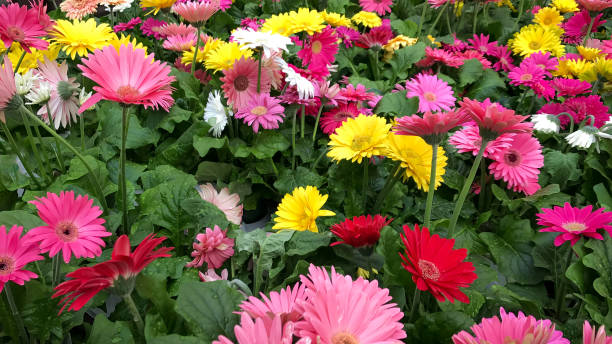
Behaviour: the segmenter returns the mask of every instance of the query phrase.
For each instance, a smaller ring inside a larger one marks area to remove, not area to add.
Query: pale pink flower
[[[237,225],[240,225],[242,221],[243,209],[243,205],[239,205],[240,202],[240,198],[238,194],[230,194],[229,189],[226,187],[217,192],[213,185],[209,183],[199,186],[198,192],[203,200],[211,203],[219,208],[225,215],[228,221]]]
[[[0,121],[6,123],[5,115],[4,112],[9,104],[13,98],[17,93],[15,81],[14,76],[13,67],[9,58],[6,55],[4,58],[4,65],[2,68],[0,65]]]
[[[80,103],[78,99],[79,91],[79,84],[75,82],[75,77],[68,77],[68,66],[65,61],[59,65],[54,61],[49,61],[46,56],[43,62],[39,62],[38,74],[43,80],[48,82],[52,87],[48,103],[50,114],[47,113],[47,106],[43,106],[38,110],[37,114],[43,118],[48,118],[52,121],[55,128],[66,127],[72,122],[76,122]]]
[[[216,269],[222,266],[223,263],[234,254],[234,239],[226,237],[226,231],[225,231],[215,225],[213,229],[207,227],[205,233],[200,233],[196,235],[196,240],[200,243],[194,243],[193,246],[194,250],[190,255],[195,259],[191,262],[186,264],[187,267],[200,267],[206,262],[208,268]]]
[[[283,322],[280,316],[277,315],[273,317],[258,318],[254,320],[245,313],[241,313],[241,324],[234,327],[234,332],[238,344],[286,344],[293,343],[294,327],[294,322]],[[233,342],[226,337],[221,335],[217,340],[212,342],[212,344],[233,344]],[[309,344],[312,342],[307,339],[300,339],[295,344]]]
[[[449,139],[449,143],[456,147],[459,153],[471,152],[475,156],[476,156],[480,148],[482,142],[482,138],[479,133],[479,128],[475,125],[465,125],[462,129],[455,132]],[[496,154],[511,146],[513,141],[513,137],[517,134],[509,133],[504,133],[488,143],[484,153],[484,158],[491,158]]]
[[[288,286],[279,292],[274,291],[270,292],[269,297],[260,292],[261,299],[251,296],[240,304],[240,308],[254,319],[264,317],[280,315],[285,320],[295,322],[302,318],[302,312],[299,303],[305,301],[305,285],[298,283],[292,287]]]
[[[281,100],[271,96],[267,93],[258,93],[253,96],[250,101],[235,114],[235,118],[239,119],[243,119],[244,123],[252,127],[253,131],[257,133],[260,126],[264,129],[279,129],[279,123],[282,123],[284,116],[284,108],[280,105]]]
[[[172,7],[172,11],[176,13],[180,16],[187,21],[191,23],[196,23],[200,24],[207,21],[211,16],[217,12],[220,8],[219,0],[197,0],[193,1],[186,1],[176,2]]]
[[[208,269],[205,274],[200,271],[198,272],[200,280],[203,282],[209,282],[221,280],[227,280],[228,278],[228,270],[224,268],[221,272],[221,276],[217,274],[214,269]]]

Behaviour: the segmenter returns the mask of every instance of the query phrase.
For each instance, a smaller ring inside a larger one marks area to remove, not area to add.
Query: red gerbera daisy
[[[338,44],[338,38],[331,26],[326,26],[320,33],[316,33],[312,36],[301,50],[297,52],[298,57],[301,58],[304,66],[312,65],[316,68],[324,67],[333,63],[336,55],[339,49]]]
[[[376,47],[380,49],[391,39],[394,37],[390,23],[390,19],[385,19],[380,26],[373,28],[367,33],[362,34],[356,45],[360,47],[368,49]]]
[[[557,236],[554,242],[555,246],[560,246],[566,241],[570,241],[572,246],[583,236],[601,240],[603,240],[603,236],[596,231],[599,229],[604,229],[612,236],[612,227],[610,224],[612,221],[612,212],[607,212],[602,208],[592,211],[592,204],[582,208],[572,207],[567,201],[563,207],[556,206],[552,209],[548,208],[543,208],[541,213],[537,214],[538,220],[538,224],[545,227],[539,232],[560,232],[561,234]]]
[[[72,300],[68,309],[77,311],[99,292],[107,288],[116,287],[116,292],[121,295],[129,295],[132,289],[120,290],[121,286],[133,286],[133,283],[115,283],[120,277],[125,280],[132,280],[148,265],[156,259],[163,257],[171,257],[168,253],[174,247],[163,247],[155,250],[167,237],[157,237],[150,233],[131,253],[129,238],[125,234],[118,238],[109,261],[103,262],[90,267],[82,267],[66,275],[72,279],[62,283],[55,288],[56,292],[52,297],[65,296],[60,302],[64,304],[60,311],[60,314]]]
[[[356,118],[359,114],[359,110],[355,103],[341,103],[340,105],[327,112],[323,113],[320,120],[320,125],[322,130],[325,134],[330,135],[334,133],[337,128],[341,126],[344,121],[349,118]]]
[[[0,38],[8,49],[13,42],[19,43],[23,49],[29,53],[31,48],[42,50],[46,50],[49,44],[48,42],[40,38],[47,35],[46,27],[47,23],[39,21],[39,8],[34,8],[30,9],[26,6],[20,6],[17,2],[12,4],[0,6]]]
[[[462,110],[467,112],[470,117],[478,124],[481,135],[489,141],[500,135],[509,132],[514,133],[531,132],[532,128],[531,124],[523,121],[530,116],[524,116],[516,115],[514,111],[506,108],[497,103],[492,103],[488,98],[482,102],[465,98],[460,103]]]
[[[469,299],[459,288],[468,287],[477,277],[474,266],[471,262],[463,262],[467,255],[467,249],[453,249],[455,240],[442,238],[438,234],[431,236],[427,228],[415,225],[413,230],[407,225],[403,225],[404,234],[400,235],[405,248],[404,254],[399,253],[403,261],[402,266],[412,274],[412,278],[419,290],[424,291],[429,290],[438,301],[444,302],[446,297],[453,304],[455,299],[461,302],[468,303]]]
[[[464,112],[450,111],[448,112],[436,112],[438,113],[427,112],[421,117],[417,115],[405,116],[397,119],[397,124],[394,128],[396,134],[403,135],[408,135],[419,136],[421,137],[430,144],[439,143],[446,135],[450,130],[464,123],[467,119],[467,116]]]
[[[380,237],[380,233],[381,229],[389,224],[392,220],[377,214],[373,218],[371,215],[355,217],[352,220],[347,218],[344,222],[331,226],[331,232],[343,240],[341,241],[336,241],[329,246],[333,246],[341,244],[347,244],[357,248],[364,246],[371,246],[377,243]]]

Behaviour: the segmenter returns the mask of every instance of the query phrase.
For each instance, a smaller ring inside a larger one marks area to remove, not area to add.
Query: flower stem
[[[560,318],[564,310],[565,306],[565,291],[567,286],[566,281],[565,273],[569,267],[571,263],[574,253],[572,248],[570,245],[568,255],[565,262],[564,268],[562,271],[562,275],[559,282],[560,284],[556,294],[556,302],[555,313],[557,316],[557,318]],[[569,244],[566,245],[569,246]]]
[[[191,69],[191,73],[195,78],[195,72],[197,60],[197,55],[199,51],[200,41],[201,41],[200,36],[201,29],[200,25],[197,25],[197,35],[195,49],[192,64]]]
[[[519,23],[524,11],[524,0],[520,0],[519,9],[518,15],[514,26],[513,31],[518,27]]]
[[[21,339],[22,343],[28,343],[28,337],[24,325],[23,320],[16,305],[13,294],[11,288],[10,283],[5,283],[4,288],[9,306],[11,312],[19,331],[19,335]]]
[[[363,214],[367,214],[367,193],[369,181],[368,173],[369,165],[369,160],[370,159],[366,158],[363,161],[363,178],[362,182],[363,202]]]
[[[115,27],[114,26],[114,19],[113,6],[109,6],[110,10],[109,12],[111,28]]]
[[[56,254],[52,259],[52,287],[56,287],[59,283],[60,267],[61,264],[60,259],[61,254]]]
[[[378,64],[379,52],[378,50],[371,50],[369,53],[370,66],[372,71],[372,73],[374,80],[379,80],[380,78],[380,72]]]
[[[481,146],[474,162],[460,192],[459,196],[455,204],[455,206],[449,227],[449,237],[454,237],[454,232],[457,222],[459,216],[468,193],[470,189],[476,173],[482,159],[485,150],[488,143],[488,141],[483,139],[481,143]]]
[[[23,106],[19,109],[28,113],[33,120],[55,138],[69,149],[81,161],[88,171],[88,174],[92,180],[92,184],[96,190],[97,196],[103,207],[104,212],[107,213],[108,208],[105,197],[98,179],[96,175],[81,153],[73,146],[51,128],[39,118],[26,108]]]
[[[41,185],[37,178],[34,175],[29,165],[21,153],[12,135],[8,126],[4,122],[0,120],[0,124],[7,137],[8,141],[18,158],[21,162],[23,164],[24,168],[30,177],[39,188]]]
[[[432,157],[431,164],[429,185],[426,204],[424,220],[424,226],[431,230],[431,215],[433,202],[433,198],[435,190],[436,179],[437,165],[438,143],[434,143],[432,146]]]
[[[474,10],[473,25],[472,30],[473,30],[472,34],[475,35],[476,33],[477,25],[477,21],[479,10],[480,9],[479,6],[478,2],[474,2]],[[523,0],[521,0],[522,3]]]
[[[129,118],[128,116],[129,112],[129,106],[123,106],[122,117],[122,136],[120,156],[120,189],[122,204],[122,222],[123,234],[129,234],[128,219],[127,192],[126,165],[126,145],[128,132]]]
[[[487,173],[486,172],[486,164],[485,160],[481,160],[480,167],[480,190],[478,207],[481,212],[483,211],[485,202],[486,180]]]
[[[318,111],[315,123],[312,137],[312,141],[315,142],[316,136],[317,131],[320,119],[325,102],[324,100],[321,100],[321,104]]]
[[[595,16],[591,18],[591,20],[589,23],[587,31],[582,43],[582,46],[586,46],[586,43],[589,38],[595,21],[597,17],[597,15],[595,12]]]
[[[431,35],[434,29],[441,17],[445,10],[448,6],[450,2],[448,0],[443,6],[443,7],[439,12],[435,19],[433,24],[431,25],[429,30],[428,35]]]
[[[373,208],[373,212],[376,213],[379,211],[386,197],[389,192],[401,177],[401,162],[398,162],[393,170],[393,172],[388,175],[386,179],[385,183],[378,195]]]
[[[415,285],[415,290],[412,303],[411,306],[411,310],[408,322],[412,323],[413,322],[418,310],[418,308],[420,301],[420,291]]]
[[[277,168],[272,157],[270,157],[269,160],[273,169],[275,175],[278,177],[279,173]]]
[[[135,303],[134,302],[131,296],[131,294],[127,294],[122,296],[122,297],[128,308],[128,309],[132,316],[134,324],[135,324],[140,336],[144,336],[144,323],[142,318]]]
[[[426,13],[429,6],[429,4],[426,0],[424,3],[423,1],[423,9],[420,18],[416,35],[417,38],[420,37],[421,32]]]
[[[327,149],[324,149],[321,153],[313,163],[310,170],[315,171],[316,167],[319,162],[327,152]]]
[[[260,51],[259,57],[258,60],[258,68],[257,87],[257,92],[259,95],[261,88],[261,81],[262,63],[262,59],[263,51]]]
[[[301,116],[300,120],[301,126],[301,132],[300,137],[303,138],[305,137],[305,105],[302,105],[301,108]]]
[[[25,129],[28,136],[28,141],[30,145],[33,152],[41,173],[45,175],[46,179],[50,182],[51,178],[44,163],[43,162],[42,157],[34,140],[34,136],[31,129],[29,122],[25,113],[21,113]],[[41,147],[45,147],[42,144]]]
[[[26,54],[25,48],[21,55],[14,69],[14,74],[16,74],[17,73],[24,58]]]
[[[297,111],[295,111],[294,114],[292,122],[292,170],[295,170],[296,150],[296,129],[297,115]]]
[[[81,145],[81,151],[85,151],[85,121],[84,114],[81,114],[80,124]]]

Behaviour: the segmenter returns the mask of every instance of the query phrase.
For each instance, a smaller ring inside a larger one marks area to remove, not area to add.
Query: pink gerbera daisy
[[[406,83],[406,88],[408,91],[406,95],[408,98],[413,97],[419,97],[419,112],[450,110],[455,104],[455,99],[452,88],[444,81],[433,75],[429,75],[421,73]]]
[[[370,31],[361,35],[360,39],[357,41],[356,45],[363,48],[368,49],[372,48],[381,49],[388,41],[394,37],[390,23],[390,19],[384,19],[381,25],[377,27],[370,29]]]
[[[78,112],[82,112],[103,99],[109,100],[125,104],[141,104],[146,108],[151,107],[156,108],[161,107],[168,112],[173,103],[171,83],[175,80],[175,76],[170,76],[170,66],[159,61],[154,61],[154,54],[146,55],[144,49],[136,49],[130,44],[121,46],[119,52],[112,46],[108,46],[89,55],[78,67],[84,72],[82,74],[100,85],[92,88],[97,92],[83,103]],[[109,75],[114,76],[109,79]]]
[[[544,98],[545,100],[550,101],[555,95],[555,90],[550,80],[538,80],[540,81],[534,83],[530,86],[533,90],[536,95],[540,98]]]
[[[461,40],[456,38],[456,36],[453,32],[453,43],[449,44],[446,43],[442,43],[445,50],[448,50],[452,52],[458,52],[466,50],[468,48],[468,44]]]
[[[240,24],[241,28],[247,29],[251,29],[255,31],[259,31],[260,28],[264,21],[265,20],[253,18],[243,18]]]
[[[257,318],[254,321],[245,311],[241,315],[241,324],[234,327],[234,334],[238,344],[282,344],[293,343],[294,331],[295,327],[293,322],[284,322],[282,318],[278,315],[274,316]],[[212,344],[234,344],[231,340],[221,334],[218,339],[212,342]],[[308,339],[300,339],[295,344],[309,344],[312,342]]]
[[[75,78],[68,78],[68,66],[64,60],[59,66],[55,61],[50,61],[45,57],[43,62],[39,62],[38,74],[43,80],[49,83],[52,87],[48,103],[48,107],[51,113],[47,114],[47,106],[43,106],[38,110],[37,114],[43,118],[47,118],[53,121],[54,128],[67,127],[71,122],[76,122],[80,103],[78,99],[79,89],[79,84],[75,82]]]
[[[378,281],[368,281],[361,278],[353,281],[351,277],[338,274],[332,266],[330,276],[324,268],[316,267],[311,264],[308,276],[301,276],[301,280],[306,286],[306,301],[302,303],[303,311],[303,320],[296,323],[296,330],[300,337],[309,337],[312,342],[329,343],[392,343],[397,342],[406,337],[401,321],[403,314],[395,304],[389,303],[392,299],[387,288],[383,289],[378,286]]]
[[[577,44],[581,43],[583,39],[587,32],[590,23],[592,19],[590,14],[588,10],[583,10],[580,12],[575,14],[562,24],[562,28],[564,29],[564,41],[567,43]],[[591,32],[596,32],[599,26],[605,23],[605,20],[600,20],[604,13],[601,13],[596,16],[592,25]]]
[[[349,118],[356,118],[359,114],[359,110],[356,105],[357,104],[350,102],[352,103],[342,103],[338,106],[327,112],[323,113],[320,119],[320,125],[322,130],[325,134],[330,135],[334,133],[337,128],[341,126],[344,121]]]
[[[5,47],[10,47],[13,42],[19,43],[23,49],[29,53],[31,48],[45,51],[50,43],[40,38],[47,35],[46,27],[39,20],[39,15],[38,8],[34,8],[30,9],[26,6],[21,6],[17,3],[11,3],[7,5],[0,6],[0,38],[4,43]]]
[[[523,61],[519,67],[515,67],[508,73],[508,77],[511,81],[510,80],[510,84],[517,86],[523,85],[524,86],[530,87],[539,82],[544,80],[545,74],[544,70],[537,65],[530,63],[526,63]]]
[[[166,23],[166,22],[152,18],[148,18],[141,24],[140,28],[143,34],[147,36],[152,36],[156,39],[163,39],[165,36],[159,32],[160,28],[161,27],[167,24]]]
[[[560,246],[566,241],[570,241],[572,246],[583,236],[603,240],[603,236],[596,230],[603,229],[612,235],[612,227],[610,224],[612,221],[612,212],[606,212],[603,207],[592,212],[593,206],[589,205],[583,208],[572,207],[567,201],[563,207],[556,206],[552,209],[548,208],[543,208],[541,213],[537,214],[538,219],[537,224],[546,227],[540,230],[540,232],[557,232],[562,233],[557,236],[554,242],[555,246]]]
[[[552,57],[550,52],[538,52],[532,54],[528,57],[524,59],[522,63],[532,63],[543,69],[546,73],[547,76],[551,76],[550,75],[549,71],[556,70],[558,65],[558,60],[556,57]]]
[[[459,153],[470,152],[475,156],[476,156],[480,148],[482,142],[482,138],[479,133],[479,128],[475,125],[467,125],[462,129],[455,132],[449,139],[449,143],[456,147]],[[511,146],[515,134],[511,133],[504,133],[488,143],[483,156],[486,158],[490,158],[499,152]]]
[[[297,52],[298,57],[302,59],[303,66],[312,65],[316,67],[321,66],[326,66],[332,64],[339,49],[337,41],[338,39],[333,30],[329,25],[319,33],[316,33],[310,37],[305,46],[301,50]]]
[[[238,119],[243,119],[244,123],[252,127],[254,132],[257,133],[260,125],[264,129],[279,129],[279,123],[282,123],[284,116],[284,108],[280,105],[281,100],[271,96],[267,93],[260,93],[254,95],[252,99],[248,102],[246,106],[239,109],[235,116]]]
[[[135,17],[127,22],[121,23],[119,23],[113,27],[114,32],[120,32],[132,29],[136,27],[137,25],[142,23],[142,21],[140,17]]]
[[[470,49],[460,52],[456,52],[454,55],[456,59],[460,60],[462,64],[467,60],[472,59],[477,59],[481,64],[483,68],[484,69],[488,69],[492,66],[491,62],[484,57],[484,54],[477,50],[471,49]]]
[[[165,37],[168,37],[178,35],[184,36],[189,35],[196,35],[197,29],[193,26],[182,23],[178,24],[174,23],[168,23],[170,24],[165,24],[156,28],[157,32]]]
[[[302,316],[301,309],[298,304],[304,301],[305,297],[305,285],[297,283],[292,287],[288,286],[279,292],[274,291],[270,292],[269,297],[260,292],[261,300],[255,296],[251,296],[240,304],[240,308],[254,319],[272,316],[279,316],[286,321],[290,321],[294,322],[300,320]]]
[[[570,96],[574,97],[584,93],[590,93],[592,85],[589,82],[576,79],[554,78],[552,81],[552,86],[556,89],[558,97]]]
[[[480,34],[480,36],[479,36],[475,34],[473,38],[474,39],[468,39],[468,41],[473,49],[477,50],[483,54],[490,54],[492,51],[497,45],[497,41],[489,42],[489,35]]]
[[[397,119],[394,129],[396,134],[401,135],[405,135],[420,136],[430,144],[439,144],[449,131],[458,126],[463,124],[467,119],[467,115],[463,112],[453,111],[441,112],[435,113],[427,112],[421,117],[417,115],[407,116],[401,117]]]
[[[228,187],[222,188],[220,192],[217,192],[213,185],[209,183],[200,186],[198,191],[202,199],[218,207],[225,215],[228,221],[237,225],[242,224],[243,205],[239,205],[240,201],[240,196],[237,194],[230,194]]]
[[[0,67],[0,121],[6,123],[6,120],[4,112],[14,97],[17,93],[14,75],[13,67],[10,60],[8,56],[4,56],[4,65]]]
[[[219,6],[221,10],[225,12],[227,9],[231,8],[232,4],[234,0],[219,0]]]
[[[445,3],[450,2],[455,2],[452,0],[427,0],[429,4],[430,4],[432,8],[438,8],[445,4]]]
[[[190,23],[201,25],[205,22],[220,9],[219,4],[219,0],[196,0],[194,1],[178,1],[173,4],[172,11],[176,13]]]
[[[354,29],[342,26],[335,28],[336,33],[337,37],[341,39],[347,49],[353,46],[353,42],[357,41],[360,37],[360,33]]]
[[[496,316],[489,318],[483,318],[480,324],[473,325],[471,329],[475,336],[473,336],[464,330],[452,337],[453,344],[464,344],[487,343],[494,344],[517,343],[550,344],[570,344],[570,340],[563,338],[563,332],[555,330],[555,326],[549,319],[541,320],[537,320],[532,316],[526,316],[521,312],[516,315],[512,313],[506,313],[505,309],[500,307],[501,320]]]
[[[241,57],[241,60],[236,60],[232,68],[228,70],[224,70],[224,76],[219,79],[223,82],[222,88],[229,103],[233,105],[234,110],[240,109],[248,105],[248,103],[257,93],[258,71],[258,63],[250,58]],[[260,92],[265,93],[269,93],[270,87],[270,82],[268,74],[261,72],[261,85]]]
[[[38,275],[30,271],[24,270],[24,267],[31,262],[44,259],[40,254],[40,250],[36,243],[32,243],[29,238],[29,233],[22,237],[23,227],[19,226],[14,226],[8,230],[3,224],[0,228],[0,293],[7,282],[12,281],[19,285],[23,285],[25,281],[38,277]]]
[[[28,233],[31,241],[40,243],[41,253],[49,252],[49,256],[53,257],[61,250],[65,263],[69,262],[72,254],[77,258],[85,257],[92,258],[99,256],[102,252],[101,247],[106,246],[102,238],[112,235],[104,227],[105,220],[99,217],[103,212],[98,206],[93,206],[93,200],[79,194],[76,198],[73,191],[62,191],[59,195],[52,193],[48,193],[46,198],[38,198],[30,203],[36,205],[39,217],[47,224],[47,225],[34,228]]]
[[[177,52],[190,50],[191,48],[195,46],[196,40],[196,34],[190,34],[186,35],[179,35],[167,36],[166,40],[163,43],[163,48],[168,50],[177,51]],[[206,38],[201,41],[206,42]],[[202,37],[207,38],[207,36]]]
[[[227,230],[223,230],[219,227],[215,225],[213,229],[207,227],[205,233],[200,233],[196,235],[196,240],[200,243],[193,243],[193,247],[194,251],[190,255],[195,259],[186,265],[188,267],[200,267],[206,262],[208,268],[216,269],[221,267],[224,262],[234,254],[234,239],[226,237]]]
[[[500,70],[509,71],[513,66],[513,59],[511,55],[511,51],[505,46],[497,46],[491,51],[490,55],[498,60],[494,63],[492,67],[497,71],[502,71]]]
[[[531,132],[532,125],[523,121],[530,116],[524,116],[516,115],[514,111],[506,108],[497,103],[491,102],[488,98],[481,102],[465,98],[460,103],[462,111],[466,111],[472,120],[476,122],[480,129],[480,135],[485,137],[490,140],[504,133],[510,132],[514,133]]]
[[[359,102],[360,101],[369,101],[374,99],[375,95],[374,93],[368,92],[365,86],[358,83],[356,87],[351,84],[347,84],[346,88],[341,89],[338,95],[340,100],[353,101]]]
[[[589,322],[585,320],[583,327],[583,344],[612,344],[612,337],[607,336],[606,330],[604,325],[601,325],[597,331],[596,326],[591,326]]]
[[[493,157],[494,161],[489,166],[489,170],[496,180],[502,179],[507,182],[508,188],[517,191],[521,185],[527,185],[527,181],[533,180],[537,180],[541,168],[544,164],[544,158],[542,154],[542,147],[538,140],[529,134],[518,134],[513,137],[512,145],[496,153]]]
[[[574,119],[575,123],[581,122],[589,115],[593,116],[595,120],[592,124],[599,129],[610,117],[609,109],[602,101],[601,97],[598,95],[590,95],[588,96],[582,96],[568,99],[563,105],[571,114],[575,114]]]
[[[359,0],[359,3],[363,10],[369,12],[375,12],[379,15],[382,16],[386,14],[391,12],[391,8],[389,7],[393,5],[393,0]]]
[[[428,67],[432,65],[437,62],[440,62],[447,66],[455,68],[459,68],[463,63],[463,59],[457,57],[452,53],[443,49],[435,49],[430,47],[426,47],[425,50],[426,55],[423,59],[415,64],[419,67]]]

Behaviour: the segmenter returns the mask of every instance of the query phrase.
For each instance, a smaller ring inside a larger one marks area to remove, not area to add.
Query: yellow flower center
[[[318,41],[313,42],[311,47],[312,53],[317,54],[319,54],[321,52],[322,48],[322,44],[321,42],[317,40]]]
[[[6,31],[8,38],[12,40],[17,42],[21,42],[24,40],[25,36],[24,32],[18,27],[14,26],[10,26]]]
[[[525,81],[529,81],[533,79],[532,75],[528,73],[521,75],[520,80]]]
[[[418,266],[421,271],[422,276],[427,279],[434,281],[437,281],[440,277],[441,275],[439,270],[437,266],[432,262],[422,259],[421,258],[418,262]]]
[[[267,112],[267,108],[263,106],[260,106],[262,105],[254,107],[251,111],[251,113],[257,116],[261,116],[266,114]]]
[[[578,232],[583,231],[587,228],[585,224],[584,223],[574,222],[570,222],[562,225],[562,228],[570,232]]]
[[[351,149],[357,151],[361,151],[365,149],[369,146],[370,136],[360,135],[356,135],[352,140],[351,145]]]
[[[55,232],[59,239],[65,242],[71,242],[75,241],[78,237],[78,228],[73,222],[67,221],[59,222],[55,228]]]
[[[541,46],[542,45],[538,42],[536,41],[532,41],[530,42],[529,43],[529,48],[533,50],[539,50]]]
[[[429,102],[435,102],[437,98],[435,94],[431,92],[425,92],[424,94],[424,98]]]
[[[359,341],[351,334],[347,332],[340,332],[333,335],[331,341],[332,344],[359,344]]]

